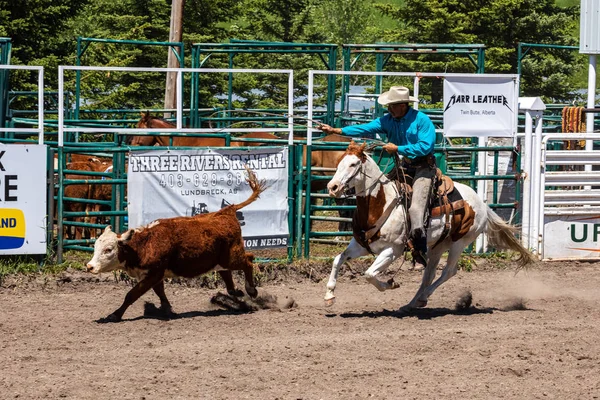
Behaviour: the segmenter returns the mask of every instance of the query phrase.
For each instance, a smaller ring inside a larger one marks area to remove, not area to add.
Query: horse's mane
[[[366,142],[362,143],[363,144],[358,144],[352,140],[349,145],[345,153],[345,154],[349,154],[357,156],[363,163],[366,160],[367,154],[365,151],[366,146]]]
[[[162,117],[155,116],[151,116],[150,119],[155,120],[162,121],[160,122],[171,123],[172,125],[172,122],[168,121]]]
[[[162,122],[166,124],[173,125],[173,124],[162,117],[152,115],[148,112],[146,112],[142,117],[139,122],[148,123],[153,120],[156,121]]]

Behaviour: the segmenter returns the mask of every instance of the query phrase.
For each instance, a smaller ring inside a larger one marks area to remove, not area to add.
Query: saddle
[[[450,233],[453,241],[457,241],[465,235],[474,223],[474,212],[470,205],[463,200],[458,190],[455,190],[453,180],[449,177],[443,174],[439,168],[436,168],[436,172],[433,182],[428,211],[429,216],[434,217],[438,217],[442,215],[446,215],[446,222],[443,234],[436,244],[444,240]],[[391,180],[396,181],[407,200],[407,209],[409,208],[412,198],[412,191],[413,177],[409,170],[397,166],[386,176]],[[428,226],[428,217],[425,225]]]
[[[455,242],[462,238],[470,229],[474,222],[475,213],[471,206],[464,200],[458,191],[454,187],[454,183],[450,177],[443,175],[438,167],[434,181],[432,198],[430,202],[429,213],[431,217],[438,217],[442,215],[446,215],[444,230],[442,234],[436,243],[432,248],[435,247],[449,236],[451,237],[453,242]]]
[[[454,183],[451,178],[443,174],[440,169],[436,167],[436,174],[433,181],[428,210],[428,215],[432,217],[446,216],[444,230],[434,247],[450,236],[454,242],[465,236],[474,223],[475,212],[454,187]],[[413,177],[405,171],[396,168],[386,175],[396,186],[400,195],[396,202],[386,209],[380,220],[384,222],[396,206],[403,203],[408,211],[412,198],[412,185]],[[360,217],[355,210],[352,223],[354,239],[372,254],[369,244],[377,240],[382,223],[378,223],[373,226],[365,227],[360,222]],[[426,226],[429,226],[429,217],[427,216]],[[410,240],[407,245],[411,248],[412,244]]]

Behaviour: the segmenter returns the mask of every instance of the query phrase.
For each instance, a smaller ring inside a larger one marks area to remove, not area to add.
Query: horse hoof
[[[233,297],[242,297],[244,296],[244,292],[243,291],[238,289],[234,289],[230,290],[228,289],[227,291],[228,295],[232,296]]]
[[[390,287],[390,289],[396,289],[400,287],[400,284],[396,282],[395,282],[393,278],[390,278],[387,282]]]
[[[408,304],[405,305],[399,308],[398,313],[403,314],[407,314],[411,312],[414,308],[412,305]]]
[[[114,313],[104,318],[101,318],[95,321],[95,322],[103,324],[108,323],[116,323],[121,321],[121,318],[115,314]]]
[[[427,306],[428,302],[429,301],[427,301],[420,300],[415,303],[415,308],[423,308]]]
[[[331,297],[333,298],[325,299],[324,302],[326,307],[330,307],[335,304],[336,299],[335,297]]]
[[[255,288],[251,287],[246,287],[246,291],[249,296],[254,299],[255,298],[258,296],[258,292]]]

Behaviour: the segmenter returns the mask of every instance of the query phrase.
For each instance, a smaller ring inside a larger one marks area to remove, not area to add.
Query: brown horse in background
[[[339,161],[345,153],[345,149],[339,150],[313,150],[311,154],[311,168],[330,168],[332,171],[312,171],[311,175],[328,176],[333,177]],[[331,134],[316,139],[312,142],[325,143],[349,143],[353,140],[350,137],[337,134]],[[328,180],[313,180],[311,183],[311,192],[315,192],[327,189]],[[348,221],[340,221],[338,224],[338,231],[352,231],[352,223]],[[339,198],[334,201],[339,205],[356,205],[355,201],[349,199]],[[339,210],[338,213],[341,218],[352,218],[354,211],[346,210]],[[306,166],[306,146],[303,147],[303,165]],[[311,199],[311,204],[315,204],[315,199]]]
[[[330,168],[332,171],[314,171],[312,175],[333,176],[339,160],[344,154],[346,150],[313,150],[311,154],[311,167],[324,168]],[[352,139],[349,137],[337,134],[332,134],[319,138],[315,139],[314,142],[325,143],[350,143]],[[328,181],[319,181],[311,182],[311,189],[316,191],[326,189]],[[303,149],[303,165],[306,165],[306,145]]]
[[[172,146],[205,147],[222,147],[226,146],[226,139],[222,137],[185,137],[180,136],[172,138]],[[148,129],[155,129],[159,128],[168,129],[173,129],[177,127],[163,118],[152,116],[147,111],[137,123],[137,128]],[[145,136],[133,136],[130,145],[137,146],[152,146],[157,145],[165,147],[170,145],[170,137],[166,136],[159,136],[147,135]],[[279,137],[267,132],[252,132],[240,137],[246,139],[279,139]],[[248,146],[250,147],[263,145],[263,143],[255,142],[230,140],[230,147],[241,147]]]

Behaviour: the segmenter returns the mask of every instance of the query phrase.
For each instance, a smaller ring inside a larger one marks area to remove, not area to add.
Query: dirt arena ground
[[[427,308],[406,315],[395,311],[411,299],[420,281],[420,273],[401,268],[394,279],[402,284],[398,290],[380,293],[360,277],[365,263],[356,260],[351,269],[345,268],[338,284],[336,304],[328,308],[322,302],[329,263],[311,263],[301,275],[283,270],[260,286],[256,312],[237,312],[226,296],[218,296],[223,287],[207,288],[175,282],[167,285],[167,294],[180,318],[166,320],[144,315],[145,302],[158,303],[151,292],[127,310],[123,323],[99,324],[94,321],[109,314],[120,305],[131,283],[116,280],[112,274],[97,278],[75,270],[57,276],[9,277],[0,285],[0,399],[10,399],[432,399],[600,399],[600,263],[563,262],[541,264],[515,275],[514,269],[478,264],[473,272],[462,271],[434,294]],[[455,306],[466,292],[472,294],[472,305],[463,311]]]

